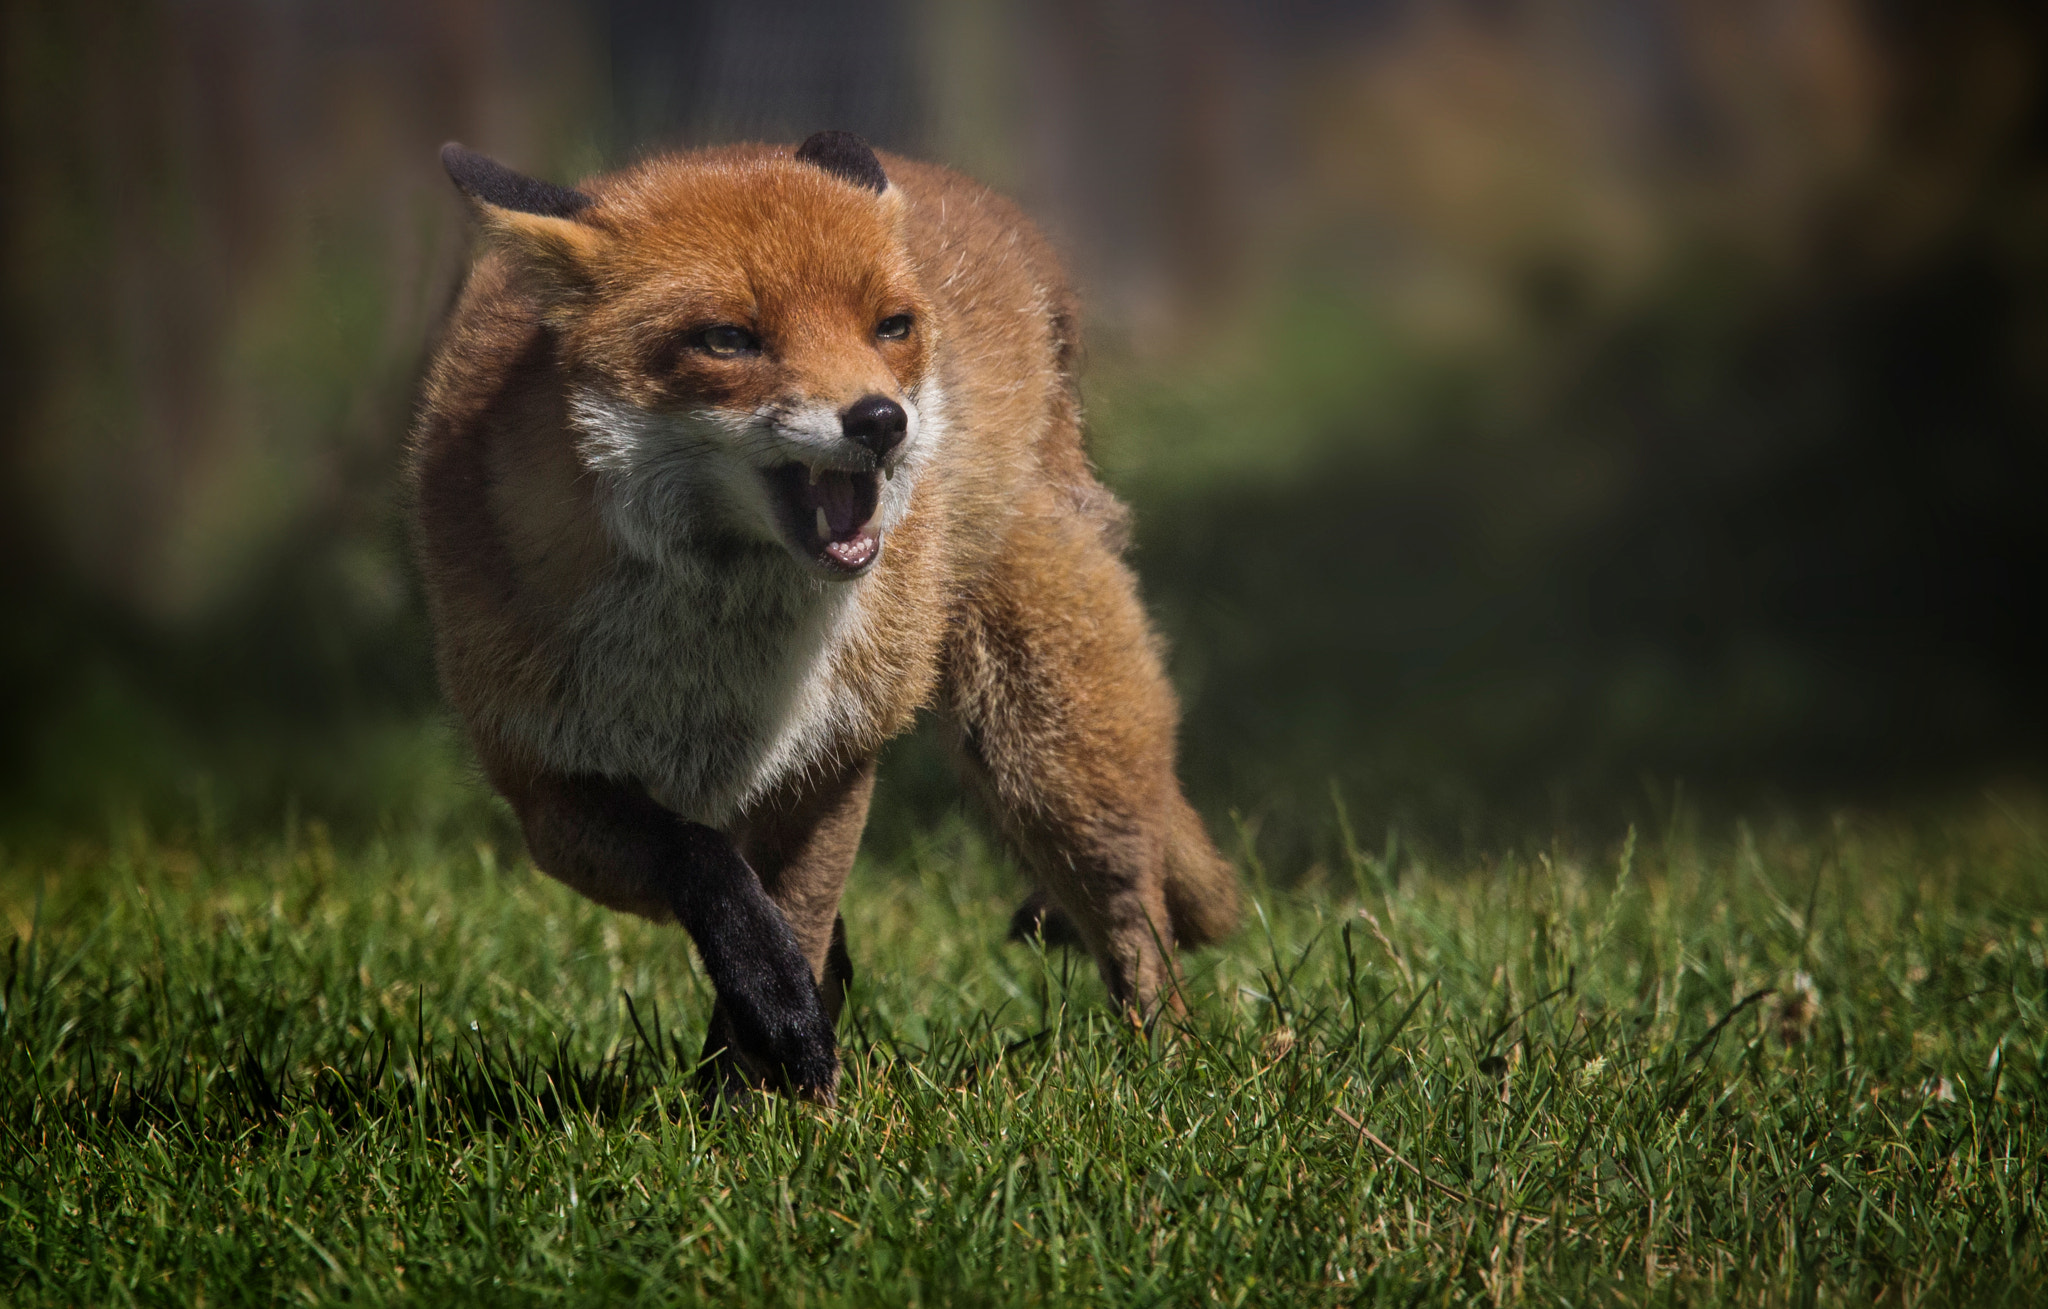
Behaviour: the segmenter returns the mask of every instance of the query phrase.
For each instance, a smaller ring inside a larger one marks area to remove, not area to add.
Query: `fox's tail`
[[[1166,900],[1176,942],[1185,949],[1220,941],[1235,929],[1239,912],[1236,876],[1232,865],[1218,853],[1198,815],[1174,787],[1166,857]]]

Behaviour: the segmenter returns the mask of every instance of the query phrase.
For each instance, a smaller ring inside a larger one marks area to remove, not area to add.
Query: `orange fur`
[[[1177,708],[1122,550],[1123,510],[1088,467],[1072,370],[1075,306],[1052,252],[1012,204],[936,166],[882,156],[889,184],[879,195],[776,147],[734,147],[654,160],[584,184],[589,206],[562,217],[480,205],[491,246],[475,267],[432,364],[413,453],[419,545],[444,684],[490,777],[520,812],[537,852],[561,847],[554,778],[579,769],[608,775],[730,835],[790,924],[835,1013],[845,967],[836,904],[864,822],[876,750],[933,705],[955,724],[967,776],[1050,899],[1069,916],[1119,1001],[1144,1014],[1172,995],[1171,948],[1216,939],[1234,925],[1235,885],[1173,777]],[[746,478],[779,459],[842,458],[816,425],[868,395],[902,404],[913,428],[894,476],[876,481],[879,559],[857,577],[821,577],[775,527],[778,500]],[[605,904],[665,920],[673,915],[654,872],[557,859],[550,870]],[[758,355],[722,358],[703,345],[706,324],[739,324],[759,341]],[[913,325],[899,340],[875,326],[899,314]]]

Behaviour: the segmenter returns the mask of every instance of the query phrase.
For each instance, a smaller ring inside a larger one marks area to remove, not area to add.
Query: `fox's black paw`
[[[773,1052],[766,1061],[768,1083],[806,1099],[828,1104],[834,1099],[839,1069],[834,1032],[820,1012],[815,1029],[781,1033],[775,1042]]]
[[[830,1103],[835,1096],[838,1073],[835,1032],[813,992],[812,1004],[767,1015],[747,1012],[736,1005],[713,1021],[711,1060],[703,1072],[707,1098],[726,1097],[752,1087],[780,1090],[820,1103]]]
[[[1008,930],[1008,940],[1015,942],[1026,942],[1040,935],[1048,946],[1078,948],[1084,944],[1078,931],[1069,917],[1049,901],[1042,892],[1034,891],[1013,913]]]

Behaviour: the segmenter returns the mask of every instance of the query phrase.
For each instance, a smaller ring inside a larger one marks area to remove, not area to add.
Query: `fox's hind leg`
[[[794,787],[753,808],[733,831],[734,841],[771,899],[786,917],[816,981],[828,1020],[836,1024],[852,974],[839,907],[842,891],[860,842],[875,778],[874,764],[871,760],[833,776]],[[771,1085],[766,1070],[744,1055],[732,1032],[724,1004],[715,1005],[707,1033],[704,1073],[707,1092],[721,1094],[747,1087]]]
[[[987,803],[1004,834],[1021,852],[1046,898],[1063,914],[1096,960],[1114,998],[1147,1018],[1162,1002],[1178,1005],[1171,954],[1175,944],[1197,944],[1227,932],[1236,912],[1233,878],[1182,796],[1173,770],[1177,707],[1130,574],[1091,521],[1062,507],[1050,493],[1041,511],[1022,514],[1000,557],[967,595],[947,663],[948,692],[968,779]]]

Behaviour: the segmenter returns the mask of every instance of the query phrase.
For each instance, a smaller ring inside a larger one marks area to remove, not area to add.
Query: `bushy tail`
[[[1240,915],[1235,868],[1218,853],[1198,815],[1176,788],[1173,797],[1166,860],[1166,900],[1177,944],[1186,949],[1219,941],[1233,933]]]

